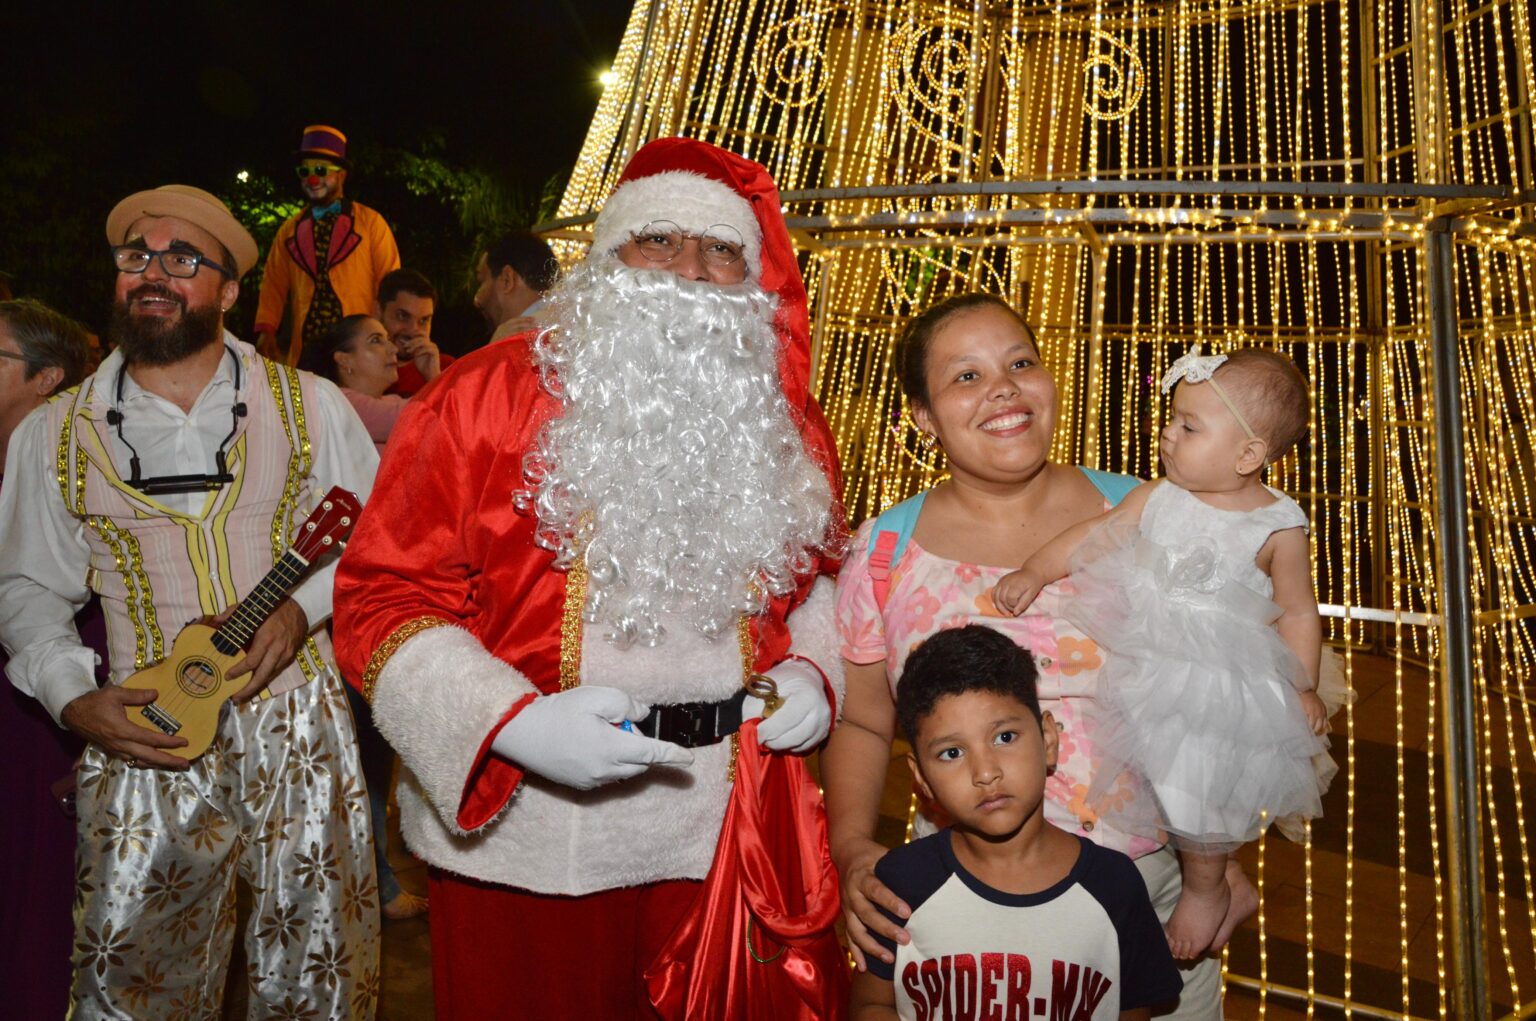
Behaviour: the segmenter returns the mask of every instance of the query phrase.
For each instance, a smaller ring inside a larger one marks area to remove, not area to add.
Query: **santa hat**
[[[711,226],[728,225],[741,234],[750,277],[779,298],[775,325],[780,337],[780,368],[785,395],[798,421],[808,401],[810,352],[807,297],[775,184],[763,165],[696,139],[673,137],[651,141],[633,156],[595,221],[592,254],[610,255],[650,222],[665,220],[678,224],[685,232],[702,234]]]
[[[730,230],[741,238],[749,274],[754,280],[761,276],[762,232],[750,204],[730,186],[691,170],[664,170],[639,177],[628,177],[635,167],[633,161],[598,217],[594,229],[593,252],[611,254],[648,225],[658,221],[671,221],[690,234],[701,235],[709,233],[730,239]]]

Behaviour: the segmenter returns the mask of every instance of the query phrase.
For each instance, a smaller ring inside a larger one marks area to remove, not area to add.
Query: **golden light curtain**
[[[1058,458],[1152,477],[1165,400],[1153,382],[1193,342],[1218,351],[1258,343],[1293,355],[1316,395],[1310,443],[1275,468],[1271,479],[1311,513],[1319,596],[1350,676],[1370,694],[1335,722],[1341,776],[1313,846],[1267,840],[1253,862],[1267,893],[1252,945],[1232,960],[1230,981],[1257,991],[1258,1009],[1341,1010],[1383,1016],[1447,1016],[1474,1003],[1496,1016],[1536,1001],[1536,909],[1527,785],[1536,774],[1530,685],[1536,605],[1536,252],[1531,97],[1536,80],[1529,0],[918,2],[823,0],[639,0],[551,233],[573,254],[630,153],[650,139],[676,133],[706,139],[763,162],[779,182],[811,296],[819,397],[838,436],[855,521],[933,483],[942,469],[918,461],[889,360],[893,339],[910,315],[949,294],[982,288],[1008,297],[1038,329],[1063,396]],[[1460,451],[1436,450],[1448,435],[1433,393],[1437,338],[1461,394]],[[1467,535],[1442,536],[1437,464],[1465,474]],[[1447,553],[1465,556],[1470,610],[1459,620],[1444,619]],[[1485,875],[1485,958],[1458,913]],[[1451,818],[1457,780],[1475,774],[1477,795],[1468,827]],[[1468,693],[1475,741],[1459,740],[1447,724],[1457,693]],[[1433,239],[1451,237],[1448,286],[1436,287]],[[1444,655],[1450,631],[1472,647],[1470,677]]]

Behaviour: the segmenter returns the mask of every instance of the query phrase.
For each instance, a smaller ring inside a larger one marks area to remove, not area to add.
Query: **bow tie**
[[[322,220],[332,214],[340,213],[342,203],[339,200],[325,207],[317,207],[312,210],[312,214],[315,220]]]

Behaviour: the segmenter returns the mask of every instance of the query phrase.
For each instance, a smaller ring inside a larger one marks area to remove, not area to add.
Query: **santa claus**
[[[675,138],[652,142],[634,156],[596,222],[590,255],[550,295],[555,327],[476,352],[412,402],[393,433],[370,501],[336,577],[335,632],[342,669],[359,684],[405,767],[399,794],[405,839],[430,864],[435,998],[439,1018],[651,1018],[642,975],[708,873],[731,786],[733,734],[745,720],[771,711],[758,730],[762,745],[787,755],[807,752],[827,737],[842,689],[829,579],[843,535],[834,444],[810,393],[807,300],[773,183],[762,166],[702,142]]]

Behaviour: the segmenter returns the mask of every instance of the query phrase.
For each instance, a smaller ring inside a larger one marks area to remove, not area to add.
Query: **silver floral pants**
[[[214,745],[184,773],[130,767],[92,745],[79,768],[73,1019],[218,1020],[236,925],[236,880],[243,879],[251,892],[251,915],[244,936],[251,1019],[372,1019],[379,986],[379,916],[366,794],[357,758],[355,733],[339,681],[326,674],[293,691],[240,708],[226,707]]]

